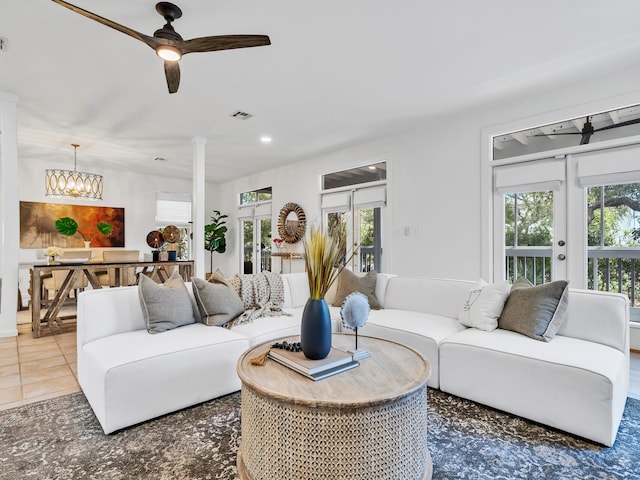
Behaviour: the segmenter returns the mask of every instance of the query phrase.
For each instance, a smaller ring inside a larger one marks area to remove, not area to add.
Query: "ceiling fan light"
[[[156,52],[158,56],[164,60],[169,61],[176,61],[180,60],[181,56],[181,52],[174,47],[166,45],[162,45],[157,47]]]

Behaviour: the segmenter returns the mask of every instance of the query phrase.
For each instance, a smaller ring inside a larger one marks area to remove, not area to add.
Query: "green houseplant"
[[[223,215],[219,210],[214,210],[211,222],[204,227],[204,236],[205,250],[210,251],[210,272],[213,272],[213,252],[222,253],[226,252],[226,233],[228,229],[226,225],[225,218],[228,218],[228,215]]]

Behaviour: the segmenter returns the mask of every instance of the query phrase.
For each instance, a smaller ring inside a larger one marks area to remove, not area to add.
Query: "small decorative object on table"
[[[367,296],[361,293],[356,291],[347,296],[344,301],[340,312],[343,326],[347,328],[355,331],[355,350],[348,350],[352,354],[354,360],[360,360],[364,358],[370,357],[369,351],[358,349],[358,328],[366,324],[370,310],[369,302]]]
[[[162,232],[158,231],[159,230],[155,230],[148,233],[146,239],[147,244],[153,249],[152,254],[153,261],[158,261],[159,259],[160,248],[165,244],[165,241]]]
[[[170,244],[167,249],[168,257],[168,261],[176,261],[177,257],[177,244],[180,240],[181,236],[180,229],[173,225],[168,225],[162,230],[162,234],[164,241]]]
[[[303,355],[312,360],[324,359],[329,353],[331,349],[331,319],[328,307],[324,297],[342,269],[339,263],[343,253],[342,243],[338,239],[330,237],[315,227],[304,241],[305,264],[310,293],[310,297],[304,308],[301,323],[301,340]]]
[[[273,240],[276,250],[277,251],[281,251],[284,245],[283,242],[285,241],[281,238],[274,238]]]
[[[351,369],[359,366],[359,363],[353,359],[351,353],[331,347],[329,354],[324,359],[318,360],[310,360],[303,354],[300,342],[296,342],[290,343],[286,341],[274,343],[268,351],[267,356],[273,360],[299,373],[312,380],[317,381]]]
[[[62,248],[54,246],[49,246],[47,249],[47,255],[49,259],[48,263],[51,264],[55,264],[57,260],[57,259],[63,252]]]

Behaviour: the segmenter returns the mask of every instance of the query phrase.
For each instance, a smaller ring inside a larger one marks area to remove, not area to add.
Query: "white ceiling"
[[[187,54],[181,61],[182,80],[177,94],[168,94],[161,60],[143,43],[46,0],[0,0],[0,37],[8,38],[8,51],[0,53],[0,92],[16,93],[19,99],[19,154],[22,162],[40,158],[72,166],[72,143],[79,143],[77,169],[122,168],[190,179],[193,136],[206,137],[207,179],[221,182],[310,157],[405,128],[421,120],[504,97],[523,95],[607,69],[612,72],[640,59],[640,3],[636,0],[577,0],[521,2],[510,0],[325,0],[312,2],[299,0],[176,0],[184,15],[173,26],[185,39],[221,34],[268,34],[272,46],[218,52]],[[155,0],[71,0],[76,5],[151,36],[165,22],[155,11]],[[247,121],[230,117],[239,110],[253,114]],[[259,141],[261,136],[270,135],[274,141],[266,146]]]

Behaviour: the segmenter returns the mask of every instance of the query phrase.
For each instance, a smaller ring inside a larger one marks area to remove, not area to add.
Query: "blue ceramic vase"
[[[309,299],[306,304],[303,312],[301,324],[301,347],[303,352],[306,357],[312,360],[324,359],[329,354],[331,347],[331,320],[329,310],[325,299]]]

